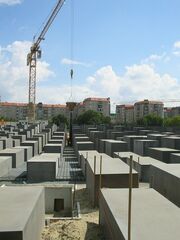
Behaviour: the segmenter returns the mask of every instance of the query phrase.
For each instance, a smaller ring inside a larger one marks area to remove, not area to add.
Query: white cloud
[[[134,65],[126,67],[123,75],[121,76],[114,71],[111,66],[107,66],[100,69],[91,77],[93,80],[91,83],[91,88],[102,94],[100,95],[110,96],[113,102],[120,103],[137,100],[144,99],[152,99],[156,100],[161,99],[172,99],[179,98],[180,94],[180,85],[179,81],[168,74],[161,75],[155,71],[153,67],[147,64],[134,64]]]
[[[23,0],[0,0],[0,5],[4,5],[2,4],[6,5],[10,5],[8,6],[19,4],[21,4]]]
[[[29,69],[26,65],[26,57],[32,43],[27,41],[22,42],[20,41],[16,41],[11,44],[5,47],[1,47],[0,56],[0,95],[2,96],[2,100],[5,99],[9,101],[27,101],[28,97],[28,87]],[[37,74],[37,80],[42,81],[49,78],[54,76],[54,73],[50,69],[49,64],[44,61],[38,61]]]
[[[86,67],[89,67],[90,65],[90,64],[78,61],[69,59],[68,58],[64,58],[61,60],[61,64],[70,65],[78,65]]]
[[[151,64],[158,61],[165,60],[167,58],[167,54],[165,52],[160,55],[156,54],[152,54],[148,57],[144,59],[141,61],[143,65],[145,63],[146,64]]]
[[[176,41],[174,44],[174,48],[179,49],[180,47],[180,41]]]

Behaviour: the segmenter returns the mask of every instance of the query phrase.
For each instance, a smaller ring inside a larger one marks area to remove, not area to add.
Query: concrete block
[[[128,188],[129,184],[129,169],[128,165],[124,163],[124,162],[117,158],[112,158],[108,156],[102,158],[102,173],[101,177],[102,181],[102,185],[101,183],[102,188]],[[86,184],[88,191],[90,200],[93,206],[97,206],[99,201],[98,196],[100,185],[99,187],[100,166],[100,161],[98,157],[96,160],[96,164],[94,167],[94,159],[92,159],[88,158],[87,161]],[[134,169],[133,171],[133,187],[138,187],[139,185],[138,174]]]
[[[113,139],[99,139],[99,145],[98,152],[103,153],[107,152],[106,151],[106,142],[111,140]]]
[[[8,175],[8,174],[12,167],[12,158],[13,157],[9,156],[4,157],[6,156],[0,156],[0,177],[3,177],[4,175]]]
[[[59,154],[63,152],[63,149],[62,144],[46,144],[44,147],[44,152],[47,153],[59,153]]]
[[[58,171],[58,166],[59,158],[56,156],[47,156],[48,155],[44,156],[34,157],[33,158],[27,161],[27,177],[28,181],[32,182],[51,181],[55,181]]]
[[[14,148],[18,149],[22,149],[24,152],[24,161],[26,162],[33,157],[33,151],[32,146],[18,146]]]
[[[119,151],[120,153],[121,151],[124,152],[128,150],[128,148],[127,143],[123,141],[113,140],[107,140],[109,141],[105,141],[105,153],[110,156],[113,157],[114,153],[115,152]]]
[[[14,147],[13,146],[13,142],[11,138],[1,137],[0,139],[0,143],[2,140],[3,144],[3,149],[10,148]]]
[[[149,134],[148,133],[147,138],[151,140],[155,140],[159,142],[159,147],[162,147],[162,139],[168,135],[162,134]]]
[[[87,150],[94,150],[94,143],[89,141],[85,142],[76,142],[75,146],[75,150],[76,156],[78,153],[78,151]]]
[[[11,156],[12,158],[12,168],[17,168],[17,167],[22,165],[24,162],[24,151],[20,149],[10,148],[5,149],[0,151],[0,156]]]
[[[34,137],[34,136],[30,138],[27,138],[27,141],[37,141],[38,143],[38,154],[42,153],[43,148],[42,147],[42,138],[40,136]]]
[[[21,145],[22,146],[31,146],[32,147],[33,155],[33,156],[38,155],[38,142],[36,141],[24,141],[26,142],[22,142]]]
[[[164,137],[162,140],[162,147],[165,147],[175,149],[180,150],[180,137],[176,136],[170,136],[168,137]]]
[[[170,163],[172,163],[177,164],[175,163],[179,164],[180,162],[180,153],[173,153],[171,154],[170,155]]]
[[[153,188],[179,207],[180,207],[180,190],[179,192],[180,186],[180,165],[178,164],[164,164],[166,165],[156,166],[151,166],[151,187]]]
[[[151,157],[166,163],[170,163],[170,154],[173,153],[179,153],[180,151],[180,150],[173,149],[169,148],[148,148],[148,155]]]
[[[0,214],[1,218],[0,219],[0,239],[5,240],[37,240],[41,239],[41,233],[43,229],[45,220],[44,192],[44,189],[41,187],[5,187],[0,189]]]
[[[142,156],[148,156],[148,148],[151,147],[158,147],[159,145],[158,141],[154,140],[150,140],[148,139],[144,140],[145,139],[141,140],[135,140],[134,143],[134,153],[138,154]]]
[[[20,139],[13,139],[13,147],[20,146]]]
[[[178,207],[173,204],[163,197],[153,189],[133,189],[132,200],[133,204],[132,211],[131,234],[132,233],[133,240],[149,240],[153,239],[162,240],[167,240],[171,239],[175,240],[179,240],[180,238],[179,224],[180,220],[180,211]],[[106,240],[112,239],[115,240],[124,240],[128,239],[128,193],[128,189],[101,189],[100,194],[99,208],[100,214],[100,224],[104,233]],[[171,224],[169,224],[169,219],[171,219]]]
[[[128,150],[133,152],[134,148],[134,140],[147,139],[147,136],[133,135],[125,135],[123,140],[126,142],[127,142],[128,146]]]
[[[55,199],[59,199],[63,200],[64,204],[64,208],[61,211],[61,217],[63,213],[67,218],[67,216],[71,217],[72,216],[73,204],[73,196],[72,185],[66,186],[62,185],[62,186],[58,184],[54,184],[53,186],[45,186],[45,210],[46,214],[51,214],[55,212],[54,210],[55,204]]]

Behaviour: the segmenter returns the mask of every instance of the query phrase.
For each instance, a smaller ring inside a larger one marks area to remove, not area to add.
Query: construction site
[[[180,125],[167,125],[165,120],[169,111],[164,106],[164,102],[179,103],[180,99],[163,99],[159,97],[157,101],[145,99],[141,101],[136,101],[132,104],[126,103],[116,105],[116,117],[111,112],[111,104],[110,97],[87,97],[78,102],[74,96],[73,82],[75,73],[74,64],[70,63],[69,76],[69,93],[67,93],[66,103],[46,104],[37,101],[37,83],[38,61],[42,56],[41,44],[56,18],[64,10],[65,0],[58,0],[45,21],[41,27],[40,33],[34,37],[33,42],[27,55],[27,62],[29,82],[27,103],[0,100],[0,240],[153,240],[180,240],[180,135]],[[70,0],[70,56],[73,63],[74,60],[74,4],[75,0]],[[140,124],[140,120],[149,115],[157,117],[161,121],[159,125]],[[180,118],[180,106],[171,107],[171,117]],[[83,122],[83,113],[86,118],[87,123]],[[4,89],[0,89],[1,96]],[[93,115],[91,120],[90,113]]]

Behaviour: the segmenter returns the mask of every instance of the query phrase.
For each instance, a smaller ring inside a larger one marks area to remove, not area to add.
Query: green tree
[[[163,124],[163,118],[154,114],[150,114],[144,117],[144,122],[146,126],[162,126]]]
[[[62,124],[68,125],[68,121],[66,117],[64,115],[60,114],[59,114],[55,116],[51,119],[51,122],[57,125],[58,126],[60,126]]]
[[[97,112],[93,110],[89,110],[87,111],[82,114],[78,116],[77,120],[76,120],[78,124],[98,124],[96,125],[101,124],[109,124],[111,120],[110,117],[105,116],[101,113]]]
[[[161,117],[154,114],[150,114],[148,115],[147,115],[143,118],[138,120],[137,123],[138,125],[147,126],[162,126],[163,124],[163,118],[161,118]]]
[[[165,126],[170,127],[174,127],[172,126],[176,127],[180,126],[180,115],[177,116],[169,118],[165,118],[164,123]]]

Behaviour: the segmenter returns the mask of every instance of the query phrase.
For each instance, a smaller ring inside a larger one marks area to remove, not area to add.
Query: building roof
[[[1,102],[0,104],[1,106],[5,106],[9,107],[7,106],[12,107],[10,106],[19,107],[27,107],[28,104],[26,103],[22,103],[8,102]],[[42,104],[43,107],[56,108],[66,108],[66,105],[60,104]]]
[[[98,101],[105,102],[109,102],[110,100],[110,98],[99,98],[95,97],[92,97],[84,99],[84,101],[82,102],[89,101],[94,101],[94,102]]]
[[[144,99],[146,100],[136,102],[135,104],[146,104],[144,103],[153,104],[163,104],[163,102],[161,101],[152,101],[154,100],[150,101],[148,99]]]
[[[23,107],[27,106],[27,103],[22,103],[8,102],[1,102],[0,105],[3,106],[15,106],[19,107],[20,106],[25,106]]]
[[[134,105],[129,105],[124,104],[120,105],[116,105],[116,107],[121,107],[127,109],[134,109]]]

